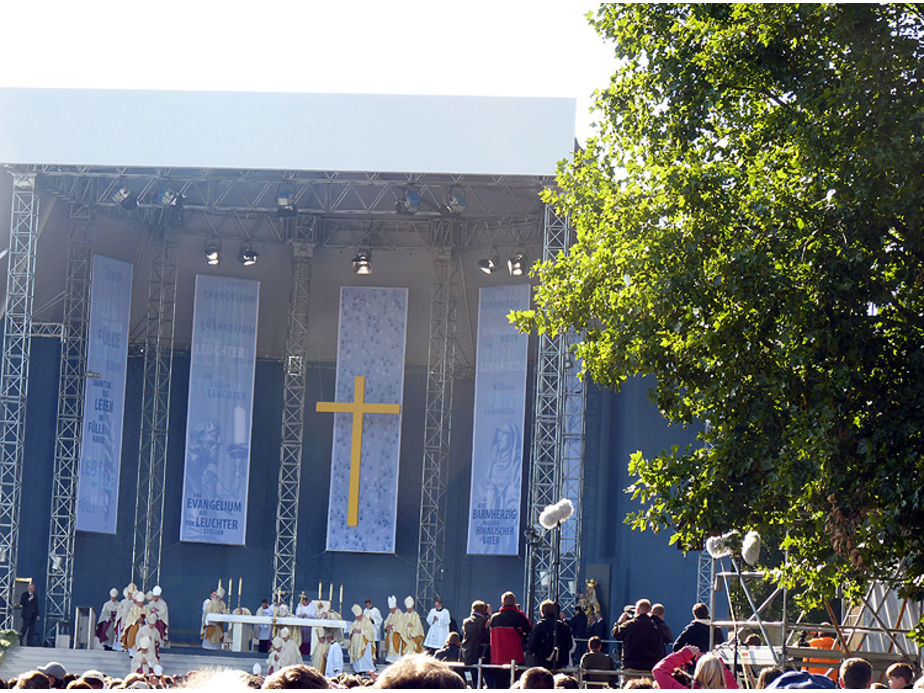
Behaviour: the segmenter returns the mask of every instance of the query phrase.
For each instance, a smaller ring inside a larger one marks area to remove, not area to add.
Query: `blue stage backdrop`
[[[528,284],[480,288],[476,360],[471,485],[467,551],[471,554],[517,555],[518,548],[523,452],[523,429],[525,414],[528,335],[519,332],[506,317],[510,311],[528,308],[530,289]]]
[[[317,412],[334,412],[334,435],[331,457],[331,475],[327,527],[327,551],[394,553],[401,444],[401,404],[403,400],[408,290],[403,288],[342,287],[339,321],[338,352],[335,397],[334,402],[317,402]]]
[[[81,450],[78,477],[76,524],[77,530],[115,534],[117,527],[117,515],[126,378],[133,264],[99,255],[93,255],[87,350],[86,378]]]
[[[259,295],[259,282],[197,274],[189,385],[182,512],[180,540],[240,545],[245,543],[246,532],[252,413]]]

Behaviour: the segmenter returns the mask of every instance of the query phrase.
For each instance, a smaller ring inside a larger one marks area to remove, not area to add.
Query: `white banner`
[[[394,553],[400,451],[407,313],[407,288],[341,287],[336,383],[333,401],[316,403],[318,412],[334,412],[334,424],[326,547],[330,551]]]
[[[259,299],[259,282],[197,274],[189,386],[180,541],[244,545],[246,536],[251,430]]]
[[[133,264],[95,254],[93,260],[87,345],[87,359],[81,445],[77,491],[76,530],[116,534],[119,485],[132,283]]]
[[[525,415],[528,335],[519,332],[506,318],[510,311],[529,308],[530,285],[521,285],[480,288],[476,357],[471,486],[467,553],[472,554],[517,555],[518,550],[523,454],[523,428]]]

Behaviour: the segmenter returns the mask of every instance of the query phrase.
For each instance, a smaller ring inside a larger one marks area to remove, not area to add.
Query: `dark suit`
[[[20,643],[26,647],[29,643],[30,639],[33,637],[35,624],[39,617],[38,595],[33,592],[26,591],[21,595],[20,600],[22,623]]]

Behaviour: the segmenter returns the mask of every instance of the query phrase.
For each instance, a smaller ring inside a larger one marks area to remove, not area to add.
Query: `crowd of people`
[[[293,627],[273,623],[257,625],[256,636],[267,659],[265,668],[257,664],[252,673],[225,670],[166,676],[158,663],[159,647],[168,639],[168,610],[158,587],[146,595],[128,584],[119,602],[115,588],[102,611],[95,635],[107,649],[128,651],[133,657],[129,675],[116,679],[95,671],[69,673],[56,661],[1,683],[0,687],[77,688],[130,688],[219,687],[223,689],[273,688],[478,688],[571,688],[588,687],[737,689],[739,679],[713,648],[725,641],[725,633],[711,622],[707,605],[695,604],[690,622],[676,638],[664,618],[664,606],[642,599],[627,607],[609,630],[598,609],[577,606],[568,619],[551,600],[542,601],[539,620],[532,624],[511,592],[503,593],[499,610],[478,599],[460,628],[438,599],[423,620],[415,610],[414,598],[407,597],[401,611],[394,596],[388,598],[388,614],[384,618],[370,600],[352,607],[353,621],[347,628]],[[854,656],[844,660],[810,659],[804,669],[785,671],[771,666],[759,671],[749,688],[924,688],[924,682],[907,663],[896,662],[883,674],[889,685],[872,681],[873,669],[868,661]],[[202,646],[207,648],[219,645],[224,634],[221,626],[206,619],[207,613],[226,613],[220,587],[203,603]],[[294,617],[341,621],[329,602],[309,600],[303,593]],[[257,616],[290,617],[292,613],[279,597],[272,606],[264,599]],[[741,640],[745,646],[761,645],[759,634]],[[608,640],[619,649],[618,662],[608,653]]]

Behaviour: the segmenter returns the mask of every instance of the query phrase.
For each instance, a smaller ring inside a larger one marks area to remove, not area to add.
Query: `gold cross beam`
[[[348,503],[347,526],[358,526],[359,490],[362,446],[363,418],[364,414],[399,414],[401,410],[400,404],[381,404],[365,402],[365,376],[356,376],[354,380],[354,398],[352,402],[316,402],[316,412],[323,412],[348,413],[352,414],[352,430],[350,464],[350,473]]]

